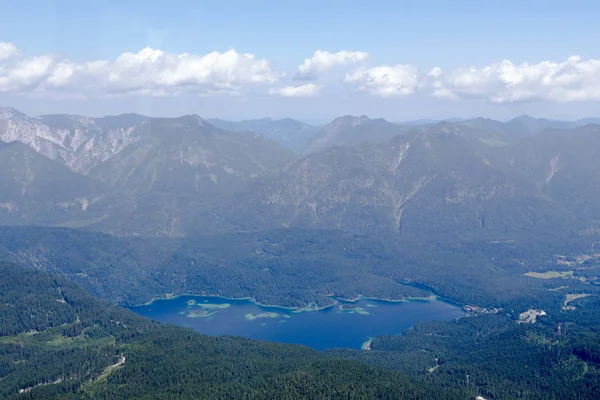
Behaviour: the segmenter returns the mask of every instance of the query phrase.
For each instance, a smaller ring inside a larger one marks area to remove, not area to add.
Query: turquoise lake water
[[[343,347],[360,349],[362,345],[372,337],[387,334],[399,334],[420,322],[435,320],[445,321],[455,319],[466,314],[461,308],[443,301],[433,300],[417,300],[401,302],[391,302],[362,299],[355,302],[341,302],[331,307],[317,311],[297,311],[274,307],[260,306],[248,300],[233,300],[216,297],[183,296],[172,299],[157,300],[148,305],[129,308],[138,314],[158,321],[192,328],[201,333],[209,335],[234,335],[254,339],[307,345],[318,350]]]

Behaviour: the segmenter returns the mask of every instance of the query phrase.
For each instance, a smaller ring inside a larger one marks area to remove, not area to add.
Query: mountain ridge
[[[220,128],[235,132],[254,132],[262,135],[274,140],[297,153],[301,153],[307,142],[314,133],[316,128],[308,124],[289,118],[276,119],[266,118],[237,121],[231,121],[219,119],[209,119],[208,122]]]
[[[358,117],[349,115],[336,118],[328,124],[320,128],[307,144],[302,155],[307,155],[325,150],[333,146],[350,145],[350,146],[362,144],[371,141],[384,141],[393,137],[407,132],[410,128],[399,125],[389,122],[382,118],[372,119],[364,115]]]
[[[507,235],[521,227],[539,232],[548,229],[573,233],[596,229],[599,216],[593,204],[600,200],[596,195],[597,169],[593,148],[578,147],[579,136],[590,142],[595,140],[594,125],[564,129],[551,126],[555,121],[522,116],[512,120],[513,125],[483,118],[464,121],[402,126],[379,118],[345,115],[320,128],[311,138],[304,156],[300,157],[268,137],[256,132],[222,130],[195,114],[172,118],[151,118],[136,114],[125,114],[94,119],[80,116],[56,115],[31,118],[13,109],[2,109],[0,121],[0,141],[20,140],[41,154],[51,151],[55,161],[85,175],[98,195],[75,196],[87,199],[87,206],[67,218],[65,214],[47,215],[50,211],[34,198],[20,197],[4,201],[10,223],[36,223],[86,227],[117,235],[181,237],[193,232],[220,233],[292,227],[335,229],[417,235],[432,235],[449,233]],[[24,179],[19,168],[26,170],[25,153],[20,152],[21,164],[7,164],[5,181]],[[564,153],[550,187],[542,180],[561,148],[570,153]],[[267,124],[286,122],[306,126],[294,120],[255,120]],[[27,201],[38,211],[19,216]],[[575,197],[564,194],[575,188],[580,195]],[[83,178],[63,172],[75,181]],[[134,123],[131,128],[117,128]],[[127,138],[118,141],[119,134]]]
[[[477,153],[466,139],[447,129],[450,125],[440,124],[427,129],[396,137],[387,143],[370,143],[352,147],[346,146],[336,147],[292,161],[268,171],[237,196],[244,201],[231,200],[220,204],[215,212],[221,219],[232,221],[242,229],[259,229],[293,226],[301,227],[346,229],[354,232],[369,231],[381,231],[427,235],[454,232],[487,231],[505,234],[511,231],[511,223],[524,224],[534,230],[540,229],[539,224],[547,220],[563,228],[578,224],[571,215],[523,180],[506,174]],[[529,206],[542,213],[536,217],[526,210]]]

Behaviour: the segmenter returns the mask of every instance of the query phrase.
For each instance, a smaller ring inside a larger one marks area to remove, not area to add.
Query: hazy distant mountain
[[[196,115],[173,118],[151,118],[135,114],[98,118],[52,115],[31,118],[13,109],[0,109],[0,140],[14,142],[1,144],[0,155],[1,178],[0,223],[84,226],[118,235],[183,236],[190,232],[252,231],[286,227],[302,227],[421,235],[474,234],[511,235],[516,232],[579,231],[599,221],[600,162],[597,125],[560,130],[560,126],[584,123],[544,120],[523,116],[505,123],[482,118],[464,121],[404,126],[376,118],[344,116],[319,129],[307,145],[303,159],[267,136],[245,130],[278,126],[282,130],[308,133],[309,126],[293,120],[260,120],[232,123],[243,132],[219,129]]]
[[[486,232],[499,235],[509,235],[521,232],[558,229],[569,230],[577,224],[575,218],[562,207],[546,197],[538,188],[493,166],[475,151],[467,139],[449,128],[452,124],[438,124],[423,132],[415,132],[394,138],[386,143],[371,143],[353,147],[345,146],[332,148],[286,164],[267,172],[233,200],[221,203],[216,212],[220,218],[233,222],[242,230],[295,226],[317,228],[332,228],[363,232],[391,232],[417,236],[454,235]]]
[[[499,133],[503,135],[507,135],[507,128],[505,123],[495,120],[487,118],[479,117],[459,122],[460,126],[467,126],[472,128],[486,130],[490,132],[494,132]]]
[[[600,125],[588,125],[569,130],[554,130],[545,132],[522,141],[517,145],[504,149],[504,161],[513,174],[519,174],[529,179],[536,185],[548,196],[558,202],[583,221],[593,221],[600,222]]]
[[[125,230],[130,234],[153,234],[182,235],[202,207],[232,193],[249,179],[257,176],[265,170],[294,158],[294,153],[266,137],[253,133],[239,133],[220,130],[195,115],[176,118],[152,118],[137,126],[136,131],[139,135],[139,139],[105,162],[92,169],[88,175],[107,183],[130,203],[118,217],[103,221],[103,230],[118,232]]]
[[[418,119],[420,120],[415,120],[400,122],[397,124],[400,125],[415,126],[433,124],[440,122],[442,122],[440,120],[428,119]]]
[[[110,185],[132,193],[140,193],[148,191],[158,191],[181,194],[194,193],[206,193],[211,190],[205,186],[218,187],[259,175],[265,169],[289,160],[294,157],[293,153],[283,148],[275,142],[255,133],[236,133],[223,131],[207,123],[195,114],[177,118],[153,118],[137,126],[136,130],[140,138],[121,152],[91,170],[89,175],[110,183]]]
[[[310,138],[315,133],[316,128],[312,126],[293,119],[287,118],[276,120],[269,118],[262,118],[264,119],[245,120],[237,122],[218,119],[209,119],[208,122],[217,127],[223,129],[236,132],[254,132],[267,137],[277,142],[298,153],[302,151]]]
[[[180,236],[200,222],[195,218],[203,208],[228,195],[265,170],[295,157],[294,153],[262,135],[248,132],[242,133],[225,131],[215,127],[195,115],[176,118],[151,118],[135,114],[126,114],[101,118],[91,118],[68,115],[49,115],[31,118],[13,109],[2,109],[0,116],[0,138],[14,143],[2,145],[4,149],[20,149],[17,155],[4,152],[6,162],[14,162],[3,169],[6,188],[1,201],[4,214],[0,222],[7,224],[20,223],[86,226],[117,234],[140,235]],[[28,189],[25,196],[15,197],[22,188],[14,182],[24,182]],[[65,214],[64,210],[79,210],[77,215]],[[38,178],[33,186],[29,181],[34,177]],[[72,170],[84,172],[86,176],[79,175]],[[55,201],[55,192],[62,196]]]
[[[481,155],[496,151],[495,147],[502,147],[507,145],[510,143],[506,137],[501,133],[491,130],[475,127],[460,123],[441,122],[436,124],[423,126],[413,131],[418,132],[428,132],[437,131],[455,135],[467,140],[473,150],[477,151]]]
[[[522,115],[506,122],[502,122],[486,118],[476,118],[458,122],[462,125],[483,129],[501,134],[504,141],[514,141],[519,140],[536,135],[544,131],[559,129],[570,129],[589,124],[600,123],[600,119],[588,118],[575,121],[565,121],[536,118],[526,115]]]
[[[344,116],[336,119],[330,123],[320,128],[314,136],[310,140],[305,149],[304,154],[309,154],[319,152],[334,146],[349,145],[354,145],[369,142],[385,141],[397,135],[403,134],[409,131],[410,127],[392,123],[380,118],[376,119],[371,119],[366,116],[355,117],[353,116]]]
[[[573,123],[568,121],[562,121],[543,119],[544,118],[538,119],[525,115],[523,115],[512,119],[505,123],[508,134],[516,138],[532,136],[545,130],[554,129],[567,129],[573,126]]]
[[[436,124],[442,122],[450,122],[450,123],[463,121],[463,119],[461,118],[449,118],[445,119],[441,119],[439,120],[433,119],[423,119],[413,120],[401,122],[397,123],[400,125],[413,126],[425,125]]]
[[[57,162],[46,158],[36,152],[21,142],[14,142],[8,143],[0,142],[0,224],[67,224],[72,221],[76,225],[83,220],[101,217],[94,204],[105,196],[104,187],[98,182],[74,172]]]
[[[131,143],[140,139],[134,126],[149,117],[132,114],[127,114],[120,116],[100,118],[93,118],[70,115],[49,115],[33,118],[10,108],[2,108],[0,112],[0,139],[6,142],[21,141],[48,158],[59,161],[75,171],[84,172],[120,152]]]
[[[35,117],[36,120],[55,128],[70,129],[84,129],[90,127],[90,120],[98,129],[116,129],[133,126],[150,119],[150,117],[133,113],[127,113],[125,114],[97,118],[93,118],[64,114],[56,114],[44,115]]]
[[[600,118],[584,118],[576,121],[573,123],[577,126],[582,126],[590,124],[600,124]]]

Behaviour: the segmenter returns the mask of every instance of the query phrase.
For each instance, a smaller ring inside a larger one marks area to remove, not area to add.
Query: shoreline
[[[394,299],[370,297],[361,295],[359,295],[355,298],[350,299],[336,298],[336,300],[344,302],[353,303],[362,300],[382,301],[383,302],[398,303],[416,301],[433,301],[437,300],[442,301],[446,301],[433,293],[429,296],[425,297],[406,297],[402,299]]]
[[[408,297],[400,299],[379,298],[360,295],[351,299],[339,298],[332,295],[326,296],[334,300],[332,304],[322,306],[318,306],[314,303],[301,307],[295,307],[265,304],[258,302],[255,298],[249,297],[229,297],[217,295],[185,293],[177,295],[167,295],[164,297],[155,297],[143,304],[139,305],[130,305],[126,307],[151,306],[155,301],[166,300],[174,300],[183,297],[210,297],[224,300],[239,301],[248,301],[260,307],[280,309],[290,311],[294,313],[321,311],[336,306],[341,302],[350,303],[354,303],[363,300],[367,300],[394,303],[399,303],[415,301],[442,301],[460,308],[464,311],[464,305],[440,297],[434,294],[426,297]]]
[[[224,300],[241,301],[248,301],[260,307],[281,309],[293,312],[299,312],[318,311],[332,307],[338,304],[338,300],[331,304],[323,306],[315,307],[315,302],[303,307],[296,307],[264,304],[259,302],[254,298],[250,297],[229,297],[217,295],[184,293],[186,294],[173,295],[162,297],[155,297],[143,304],[137,305],[128,305],[125,307],[130,307],[151,306],[155,301],[170,300],[175,300],[182,297],[192,297],[215,298]]]
[[[372,347],[372,344],[373,338],[369,338],[367,341],[363,342],[361,346],[361,350],[366,351],[370,351]]]

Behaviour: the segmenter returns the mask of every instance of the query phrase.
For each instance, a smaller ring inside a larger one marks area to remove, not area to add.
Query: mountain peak
[[[0,119],[6,119],[4,120],[10,119],[25,120],[29,118],[27,115],[11,107],[0,107]]]
[[[197,123],[201,126],[205,124],[205,120],[202,118],[197,114],[192,114],[190,117]]]
[[[308,144],[303,153],[307,154],[321,151],[329,147],[344,145],[355,145],[370,141],[384,141],[396,136],[407,132],[408,128],[389,122],[382,118],[372,119],[365,115],[357,116],[346,115],[338,118],[321,128]]]
[[[518,116],[511,119],[509,122],[531,122],[537,120],[537,119],[529,115],[525,114]]]
[[[354,126],[362,124],[366,122],[371,121],[371,119],[365,115],[358,116],[346,115],[345,116],[339,117],[333,120],[330,124],[338,126],[341,125],[345,125],[343,126],[349,125]]]
[[[157,126],[168,126],[173,127],[179,125],[199,127],[202,127],[209,124],[202,118],[196,114],[191,114],[173,118],[161,118],[163,117],[156,118],[151,118],[147,121],[150,125]]]

